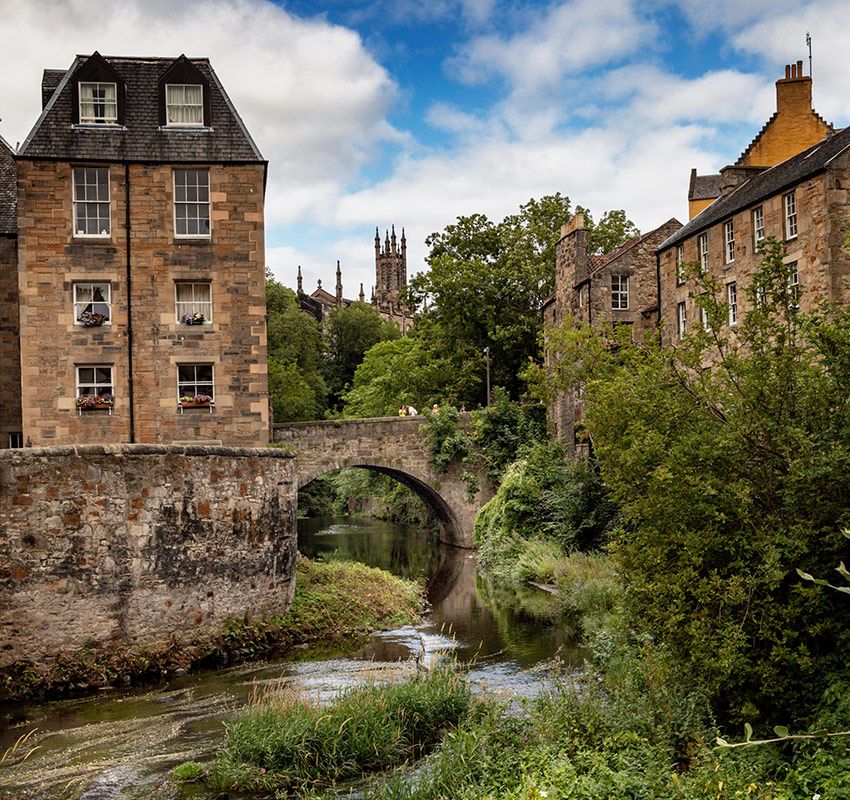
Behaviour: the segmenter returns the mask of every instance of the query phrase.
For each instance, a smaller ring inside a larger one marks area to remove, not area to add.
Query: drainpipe
[[[133,353],[132,304],[131,246],[130,187],[130,163],[125,161],[124,165],[125,171],[125,238],[126,248],[126,285],[127,307],[127,331],[128,343],[127,347],[128,361],[129,420],[130,443],[135,443],[136,439],[135,432],[134,400]]]
[[[657,327],[661,326],[663,318],[662,316],[661,295],[661,275],[660,256],[660,252],[656,250],[656,280],[657,296],[658,318]]]

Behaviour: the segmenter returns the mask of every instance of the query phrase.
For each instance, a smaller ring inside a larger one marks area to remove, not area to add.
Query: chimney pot
[[[797,64],[797,69],[798,77],[803,77],[803,61],[798,59]]]
[[[791,75],[791,65],[786,65],[785,70],[785,79],[790,79]]]

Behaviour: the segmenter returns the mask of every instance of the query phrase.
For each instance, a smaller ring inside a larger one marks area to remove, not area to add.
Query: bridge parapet
[[[472,528],[477,511],[493,494],[484,475],[478,475],[479,491],[470,499],[462,474],[469,468],[453,463],[446,473],[438,473],[434,467],[430,445],[423,426],[427,421],[424,417],[418,416],[297,422],[274,426],[273,441],[291,446],[295,450],[298,488],[302,488],[320,475],[340,469],[357,467],[388,474],[417,493],[435,514],[442,525],[444,540],[458,546],[473,548]]]

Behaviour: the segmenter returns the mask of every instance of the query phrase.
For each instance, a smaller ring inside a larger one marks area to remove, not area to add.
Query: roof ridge
[[[28,146],[46,118],[51,111],[62,91],[79,65],[81,56],[75,56],[74,60],[59,82],[35,123],[33,127],[18,151],[19,155],[24,154]]]

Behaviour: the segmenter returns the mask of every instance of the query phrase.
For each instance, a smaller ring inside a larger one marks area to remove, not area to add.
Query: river
[[[425,580],[431,608],[423,624],[374,634],[365,642],[333,652],[300,651],[279,661],[243,664],[226,669],[183,676],[149,689],[109,690],[86,698],[0,707],[0,800],[170,800],[179,796],[165,778],[174,765],[190,758],[204,760],[222,741],[225,723],[265,684],[284,682],[323,699],[357,683],[410,671],[410,658],[428,662],[449,652],[469,665],[469,678],[478,688],[528,697],[546,687],[553,668],[572,670],[583,658],[567,627],[552,618],[552,600],[545,592],[531,588],[499,589],[479,571],[474,553],[443,546],[426,532],[376,520],[305,519],[299,521],[299,550],[308,557],[354,559],[405,577]]]

